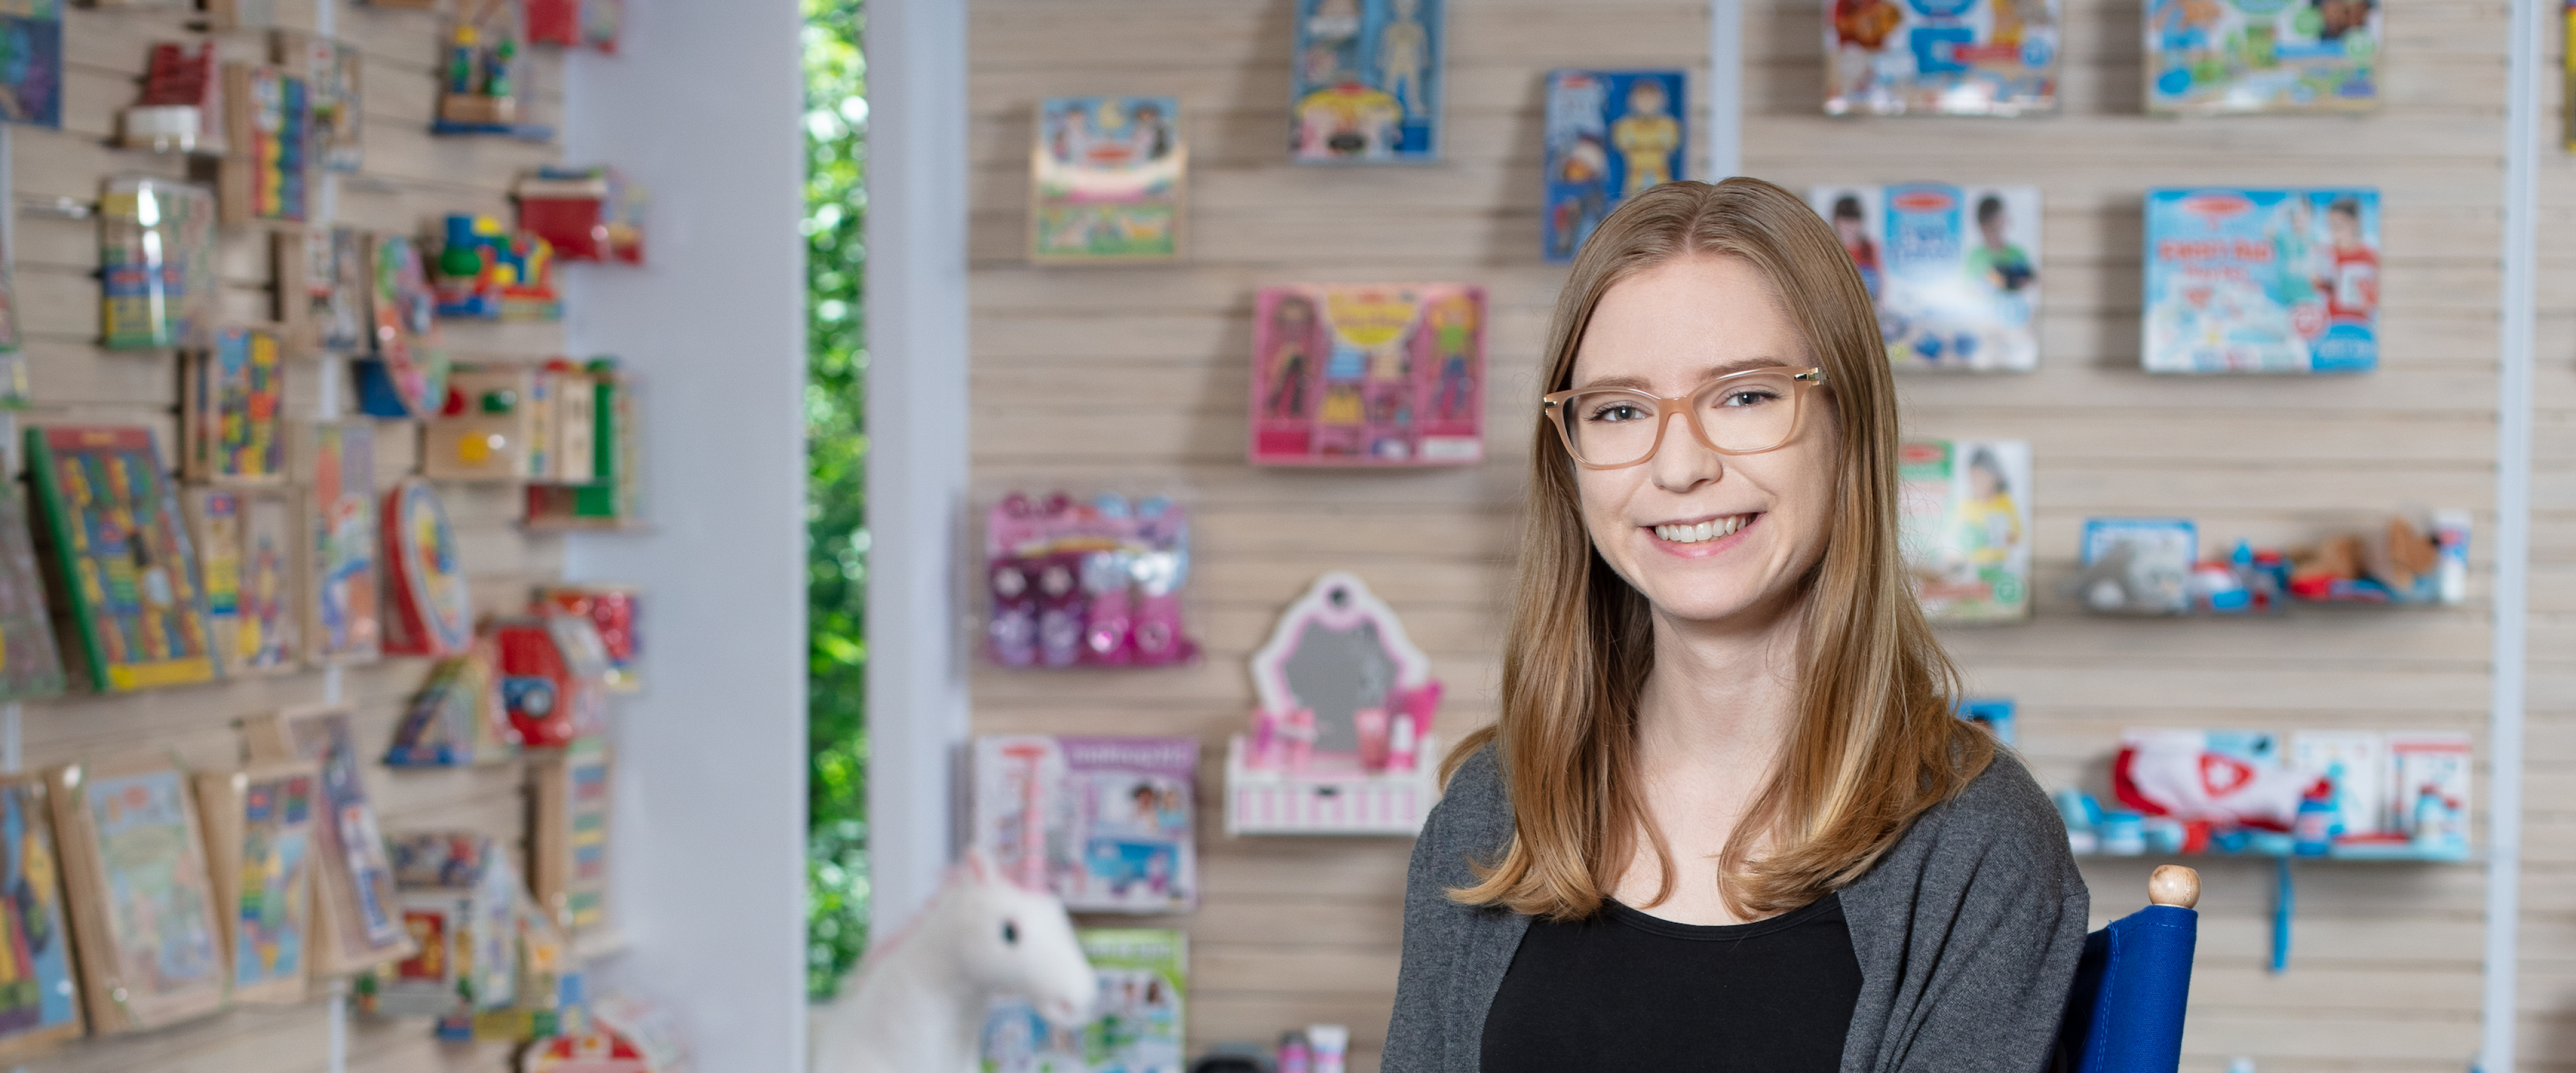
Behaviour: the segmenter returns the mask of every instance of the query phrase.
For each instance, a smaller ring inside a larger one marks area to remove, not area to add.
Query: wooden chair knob
[[[2150,903],[2157,905],[2171,906],[2189,909],[2195,907],[2200,891],[2200,880],[2196,870],[2178,865],[2161,865],[2152,872],[2148,883]]]

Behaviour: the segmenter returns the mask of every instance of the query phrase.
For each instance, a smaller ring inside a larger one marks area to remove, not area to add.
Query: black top
[[[1732,1073],[1833,1073],[1838,1067],[1863,980],[1837,894],[1777,917],[1740,925],[1698,926],[1666,921],[1610,900],[1591,919],[1570,923],[1531,921],[1487,1014],[1482,1033],[1482,1073],[1640,1073],[1690,1070]]]

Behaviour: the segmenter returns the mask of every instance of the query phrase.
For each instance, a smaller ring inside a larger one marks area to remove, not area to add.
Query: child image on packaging
[[[2025,371],[2038,365],[2036,315],[2041,296],[2040,201],[2036,187],[1910,183],[1886,186],[1818,187],[1809,191],[1809,205],[1834,226],[1870,292],[1891,363],[1900,370]]]
[[[1442,0],[1299,0],[1294,28],[1291,151],[1297,162],[1425,162],[1438,159]]]
[[[1829,219],[1861,276],[1866,290],[1875,303],[1881,292],[1882,271],[1877,243],[1872,237],[1869,223],[1860,198],[1850,194],[1835,196]]]
[[[1167,97],[1052,97],[1039,106],[1038,145],[1034,148],[1030,244],[1033,261],[1070,263],[1169,259],[1177,255],[1186,151],[1176,135],[1177,100]]]
[[[2028,445],[2020,441],[1916,440],[1900,445],[1898,472],[1903,505],[1901,538],[1916,590],[1927,614],[1934,622],[1987,622],[2020,620],[2028,615],[2029,518],[2026,494],[2030,470]]]
[[[2151,372],[2367,372],[2377,364],[2376,314],[2379,304],[2379,204],[2375,189],[2260,189],[2218,188],[2151,190],[2148,200],[2144,367]]]
[[[1628,196],[1683,176],[1686,132],[1678,113],[1684,77],[1681,71],[1613,71],[1557,70],[1548,75],[1546,98],[1543,253],[1551,262],[1568,262],[1598,224]]]

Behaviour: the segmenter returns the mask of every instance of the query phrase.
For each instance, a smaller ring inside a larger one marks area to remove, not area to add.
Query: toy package
[[[2355,112],[2375,111],[2380,105],[2378,70],[2382,42],[2381,13],[2375,0],[2151,0],[2146,5],[2145,45],[2148,111],[2168,115]]]
[[[234,1002],[292,1004],[302,1001],[311,969],[309,953],[314,830],[320,803],[320,775],[310,763],[265,764],[248,771],[199,773],[194,783],[208,838],[210,869],[231,970],[231,997]]]
[[[640,688],[640,650],[639,607],[643,596],[640,586],[598,583],[558,583],[537,586],[532,601],[539,609],[567,613],[590,620],[597,630],[608,664],[608,683],[613,690],[628,691]]]
[[[0,120],[46,127],[60,128],[64,68],[62,0],[13,0],[0,6]]]
[[[359,411],[373,418],[416,419],[435,414],[445,401],[450,364],[435,328],[439,300],[424,271],[416,246],[399,235],[378,235],[369,240],[369,255],[362,264],[372,274],[365,293],[371,339],[366,355],[353,364]]]
[[[74,980],[72,947],[48,779],[36,773],[0,779],[0,888],[11,892],[0,904],[0,942],[15,955],[9,986],[0,989],[0,1059],[17,1060],[83,1034],[80,995]]]
[[[562,319],[562,303],[554,281],[553,246],[535,233],[505,229],[496,217],[459,213],[445,217],[441,247],[435,260],[436,317],[447,318],[545,323]]]
[[[111,349],[170,347],[194,341],[213,316],[218,286],[216,263],[216,197],[204,188],[157,178],[119,177],[108,180],[99,207],[102,296],[102,345]]]
[[[363,781],[349,708],[320,708],[282,714],[245,722],[244,733],[249,755],[257,762],[302,761],[318,765],[322,782],[316,837],[316,908],[312,947],[316,974],[340,976],[412,956],[416,949],[400,918],[390,857]]]
[[[207,349],[183,352],[182,471],[188,481],[220,483],[280,483],[286,479],[286,446],[283,432],[284,366],[278,335],[265,329],[230,327],[214,330]]]
[[[507,0],[462,0],[456,5],[436,72],[439,80],[438,102],[431,130],[434,134],[499,134],[541,141],[552,137],[551,128],[525,122],[522,98],[531,94],[523,79],[529,72],[521,53],[518,5]],[[431,7],[429,3],[401,5]]]
[[[1567,263],[1602,220],[1627,197],[1658,184],[1687,177],[1684,75],[1681,71],[1606,71],[1556,70],[1549,74],[1545,102],[1543,252],[1548,262]]]
[[[1406,773],[1425,766],[1425,744],[1444,687],[1431,676],[1427,657],[1410,639],[1399,617],[1355,575],[1335,570],[1322,575],[1285,610],[1249,663],[1258,701],[1246,767],[1295,775]]]
[[[480,638],[466,653],[436,663],[421,690],[411,699],[382,763],[389,767],[454,767],[506,760],[515,753],[519,738],[509,723],[501,697],[494,645]]]
[[[1134,501],[1110,492],[1081,504],[1060,492],[1040,502],[1014,492],[988,512],[984,543],[986,580],[991,606],[985,651],[993,661],[1009,667],[1162,666],[1194,660],[1198,648],[1184,630],[1180,593],[1189,571],[1189,526],[1186,508],[1162,495]]]
[[[371,661],[381,655],[382,631],[380,612],[380,533],[374,480],[374,423],[368,421],[324,422],[303,426],[306,443],[299,466],[309,503],[301,579],[307,591],[304,633],[307,660],[318,663]]]
[[[560,448],[566,453],[556,472],[574,471],[578,478],[529,483],[526,490],[523,524],[539,529],[614,529],[631,526],[640,519],[642,484],[639,465],[642,455],[637,419],[638,412],[636,379],[622,372],[615,357],[598,357],[577,366],[561,361],[547,363],[558,390],[547,394],[567,403],[555,425]],[[587,391],[586,401],[569,398],[574,391]]]
[[[530,43],[570,48],[589,47],[606,54],[616,54],[623,17],[623,0],[527,0],[524,6],[524,16]]]
[[[974,798],[972,839],[1008,877],[1026,888],[1054,891],[1073,912],[1169,913],[1191,911],[1197,904],[1193,782],[1199,747],[1196,738],[999,735],[977,737],[974,746]]]
[[[2199,551],[2196,525],[2188,519],[2158,518],[2091,518],[2085,522],[2080,553],[2082,570],[2070,583],[2070,588],[2090,611],[2109,614],[2185,614],[2193,610],[2192,575]]]
[[[2031,514],[2031,452],[2027,441],[1909,440],[1900,446],[1898,473],[1902,502],[1899,539],[1918,596],[1928,617],[1936,623],[1994,623],[2024,621],[2030,614]]]
[[[985,1073],[1172,1073],[1183,1068],[1187,969],[1186,934],[1176,929],[1079,929],[1077,937],[1100,982],[1093,1021],[1077,1030],[1051,1026],[1025,999],[995,999],[980,1032],[981,1070]]]
[[[2333,831],[2338,838],[2372,839],[2389,829],[2394,802],[2388,788],[2389,757],[2385,735],[2378,731],[2301,729],[2290,734],[2290,764],[2305,775],[2330,781]]]
[[[494,646],[505,711],[520,740],[531,748],[556,748],[604,731],[609,668],[605,647],[591,619],[541,607],[536,614],[490,620],[484,625]]]
[[[0,489],[0,702],[37,699],[61,694],[66,686],[66,677],[53,626],[37,557],[27,502],[13,483]],[[5,1024],[5,1010],[0,1010],[0,1024]],[[0,1029],[0,1039],[5,1039],[5,1029]]]
[[[1178,132],[1178,103],[1171,97],[1104,96],[1047,98],[1038,108],[1036,144],[1032,151],[1032,190],[1030,216],[1030,258],[1037,263],[1104,263],[1172,260],[1180,254],[1187,152]]]
[[[387,840],[404,921],[417,950],[381,975],[376,1010],[386,1015],[444,1017],[509,1006],[515,997],[518,878],[508,847],[493,837],[469,832],[431,832],[400,835]]]
[[[2346,373],[2371,371],[2377,364],[2376,320],[2380,302],[2380,210],[2376,189],[2261,189],[2205,188],[2150,190],[2147,205],[2143,367],[2150,372]]]
[[[71,611],[72,631],[93,689],[117,692],[214,680],[219,672],[199,565],[179,507],[174,484],[163,467],[152,430],[128,426],[53,426],[26,430],[28,468],[42,511],[41,539],[60,582],[59,594]]]
[[[605,740],[595,735],[576,739],[560,751],[530,762],[527,775],[532,785],[533,813],[529,849],[532,866],[530,880],[535,899],[574,937],[605,927],[611,807],[611,754]]]
[[[155,43],[149,51],[143,87],[134,105],[119,111],[117,145],[122,148],[159,152],[224,154],[228,143],[222,75],[214,40],[201,42],[192,54],[183,44],[168,42]],[[212,11],[217,22],[225,18],[223,11]]]
[[[1445,56],[1444,0],[1297,0],[1295,6],[1290,157],[1298,163],[1426,163],[1438,160]]]
[[[2037,365],[2036,313],[2040,302],[2040,198],[2036,187],[1911,183],[1886,186],[1831,186],[1810,188],[1809,204],[1832,224],[1870,291],[1892,364],[1899,370],[2028,371]]]
[[[2386,741],[2392,829],[2405,835],[2414,848],[2436,855],[2466,856],[2470,849],[2469,818],[2473,764],[2470,736],[2459,733],[2427,732],[2389,733]]]
[[[1824,110],[1830,115],[1934,115],[2017,116],[2055,112],[2060,44],[2059,0],[1824,0],[1828,82]]]
[[[84,1002],[94,1034],[106,1035],[159,1027],[218,1009],[226,1000],[226,959],[221,945],[217,895],[208,874],[202,830],[186,776],[167,758],[139,756],[130,760],[57,768],[53,798]]]
[[[215,643],[227,675],[274,673],[292,669],[301,650],[296,550],[302,535],[292,491],[285,489],[197,488],[182,491],[183,506],[197,547]]]
[[[648,200],[646,190],[630,182],[614,167],[571,168],[548,166],[520,179],[514,187],[519,227],[550,244],[561,260],[642,264],[644,256],[644,213]]]
[[[229,152],[220,166],[221,219],[228,224],[248,222],[301,222],[308,217],[312,168],[308,155],[311,145],[311,110],[306,80],[271,66],[233,62],[224,64],[224,109]]]
[[[1256,465],[1403,466],[1471,464],[1483,461],[1485,291],[1480,286],[1460,284],[1372,285],[1265,286],[1257,297],[1250,407],[1250,459]]]
[[[275,238],[274,259],[278,277],[277,318],[295,332],[300,345],[334,353],[367,352],[373,344],[374,325],[369,322],[368,300],[373,281],[366,233],[352,228],[316,226],[279,233]]]
[[[2001,745],[2010,746],[2016,745],[2016,701],[2006,698],[1964,698],[1958,704],[1957,713],[1962,719],[1986,728]]]
[[[474,641],[472,616],[457,541],[436,487],[425,479],[410,476],[386,494],[383,509],[383,572],[387,607],[383,620],[383,651],[398,655],[451,656],[465,652]]]
[[[362,137],[361,50],[355,45],[299,32],[276,30],[272,44],[274,58],[285,70],[303,80],[309,115],[310,159],[318,166],[331,172],[356,173],[363,163]]]

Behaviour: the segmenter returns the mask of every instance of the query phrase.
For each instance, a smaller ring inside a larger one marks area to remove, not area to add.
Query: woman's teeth
[[[1751,519],[1753,515],[1737,515],[1693,524],[1671,524],[1654,526],[1654,532],[1660,539],[1675,543],[1697,543],[1728,536],[1742,529]]]

